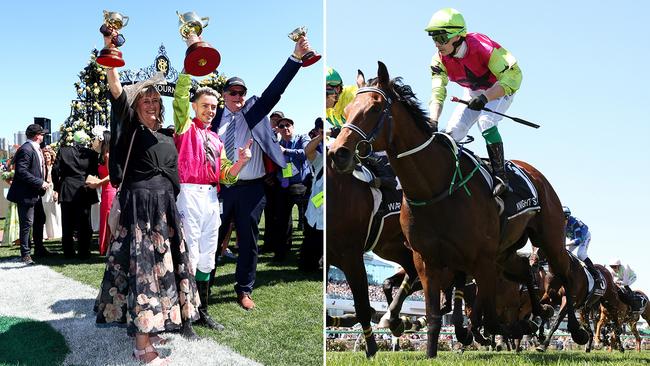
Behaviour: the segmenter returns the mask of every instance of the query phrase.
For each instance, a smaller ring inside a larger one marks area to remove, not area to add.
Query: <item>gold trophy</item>
[[[188,45],[184,62],[184,68],[187,73],[194,76],[203,76],[212,73],[220,65],[220,55],[218,51],[206,42],[202,41],[199,37],[204,29],[208,25],[209,17],[200,18],[195,12],[188,12],[181,14],[177,11],[179,19],[179,30],[182,37]]]
[[[320,60],[322,56],[312,50],[310,50],[301,57],[302,62],[302,67],[306,67],[311,65],[315,63]],[[305,26],[301,26],[292,31],[288,36],[292,40],[297,43],[301,37],[305,37],[307,32],[307,28]]]
[[[112,45],[104,47],[100,52],[97,58],[97,62],[101,65],[108,67],[120,67],[125,65],[125,62],[122,58],[122,52],[116,49],[124,44],[125,40],[122,34],[118,34],[112,38]],[[111,12],[104,10],[104,22],[100,28],[100,32],[105,36],[110,36],[114,31],[118,31],[128,24],[129,17],[117,12]]]

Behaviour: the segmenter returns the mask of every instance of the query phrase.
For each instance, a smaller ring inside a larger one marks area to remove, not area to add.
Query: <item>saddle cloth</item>
[[[387,217],[400,213],[402,198],[402,190],[398,179],[397,181],[397,188],[393,190],[384,188],[380,189],[368,186],[370,188],[373,198],[373,209],[367,232],[364,250],[365,252],[372,251],[377,244],[378,240],[383,229],[384,222]],[[371,172],[368,168],[362,165],[358,164],[353,172],[353,176],[359,180],[368,184],[375,178],[375,174]]]
[[[505,200],[502,200],[500,196],[496,198],[503,201],[503,210],[502,215],[505,215],[509,221],[518,216],[531,211],[539,211],[540,209],[538,194],[535,187],[526,173],[515,164],[510,161],[506,161],[505,165],[505,169],[509,184],[513,191],[505,194]],[[476,164],[479,164],[480,171],[491,191],[494,187],[494,182],[490,172],[491,168],[489,162],[483,159],[479,159],[473,152],[467,149],[461,151]]]
[[[587,295],[583,304],[590,304],[593,298],[602,296],[605,292],[607,288],[606,282],[602,274],[603,273],[598,272],[599,275],[598,278],[594,278],[587,268],[586,264],[571,252],[567,250],[567,252],[572,260],[579,264],[582,268],[588,281],[588,289]]]

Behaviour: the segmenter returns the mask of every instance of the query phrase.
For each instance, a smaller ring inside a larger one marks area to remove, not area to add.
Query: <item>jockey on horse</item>
[[[609,265],[609,266],[615,282],[618,288],[618,293],[621,301],[631,307],[633,312],[643,311],[643,308],[647,300],[640,300],[635,293],[630,287],[636,280],[636,273],[627,265],[622,265],[620,260],[616,260]]]
[[[567,251],[575,252],[576,256],[584,263],[595,281],[597,281],[600,277],[598,272],[587,254],[588,247],[591,239],[591,235],[587,225],[582,222],[582,221],[571,215],[571,211],[567,206],[563,206],[563,210],[565,218],[566,234],[566,238],[570,240],[566,242]]]
[[[468,105],[461,104],[457,107],[447,125],[446,132],[457,141],[464,139],[472,125],[478,121],[479,128],[486,141],[489,156],[496,182],[493,192],[495,196],[499,195],[510,190],[505,172],[503,143],[497,127],[502,117],[496,114],[480,112],[486,106],[495,112],[505,113],[512,102],[515,92],[519,89],[522,78],[522,74],[515,58],[504,48],[483,34],[477,33],[468,33],[464,19],[461,13],[451,8],[445,8],[435,12],[425,30],[432,37],[438,50],[431,61],[432,93],[429,109],[431,122],[436,124],[442,112],[442,106],[446,96],[446,86],[450,79],[465,88],[464,95],[465,99],[470,99]]]

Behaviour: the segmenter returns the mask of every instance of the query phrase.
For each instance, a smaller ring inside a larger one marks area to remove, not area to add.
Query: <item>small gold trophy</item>
[[[203,76],[213,72],[220,65],[220,55],[218,51],[206,42],[202,41],[199,37],[201,35],[203,28],[207,27],[209,19],[208,17],[201,18],[194,12],[188,12],[181,14],[177,11],[179,19],[179,30],[182,37],[188,45],[184,62],[184,68],[187,73],[194,76]]]
[[[125,62],[122,58],[122,52],[117,49],[124,44],[125,40],[122,34],[118,34],[112,38],[112,45],[103,48],[100,52],[97,58],[97,62],[101,65],[108,67],[120,67],[125,65]],[[116,30],[118,31],[128,24],[129,17],[117,12],[111,12],[104,10],[104,22],[100,28],[100,32],[105,36],[109,36]]]
[[[302,62],[302,67],[307,67],[315,63],[320,60],[322,56],[315,51],[310,50],[301,57]],[[292,31],[288,36],[292,40],[297,43],[301,37],[305,37],[307,32],[307,28],[305,26],[301,26]]]

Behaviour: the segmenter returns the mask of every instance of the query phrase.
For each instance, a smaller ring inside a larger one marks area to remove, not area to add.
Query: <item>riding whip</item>
[[[535,128],[539,128],[541,126],[534,123],[516,117],[512,117],[502,113],[494,111],[488,108],[484,107],[482,110],[496,114],[510,119],[518,123],[531,127]],[[455,102],[461,103],[467,105],[469,104],[469,102],[458,98],[456,97],[452,97],[450,101]]]

